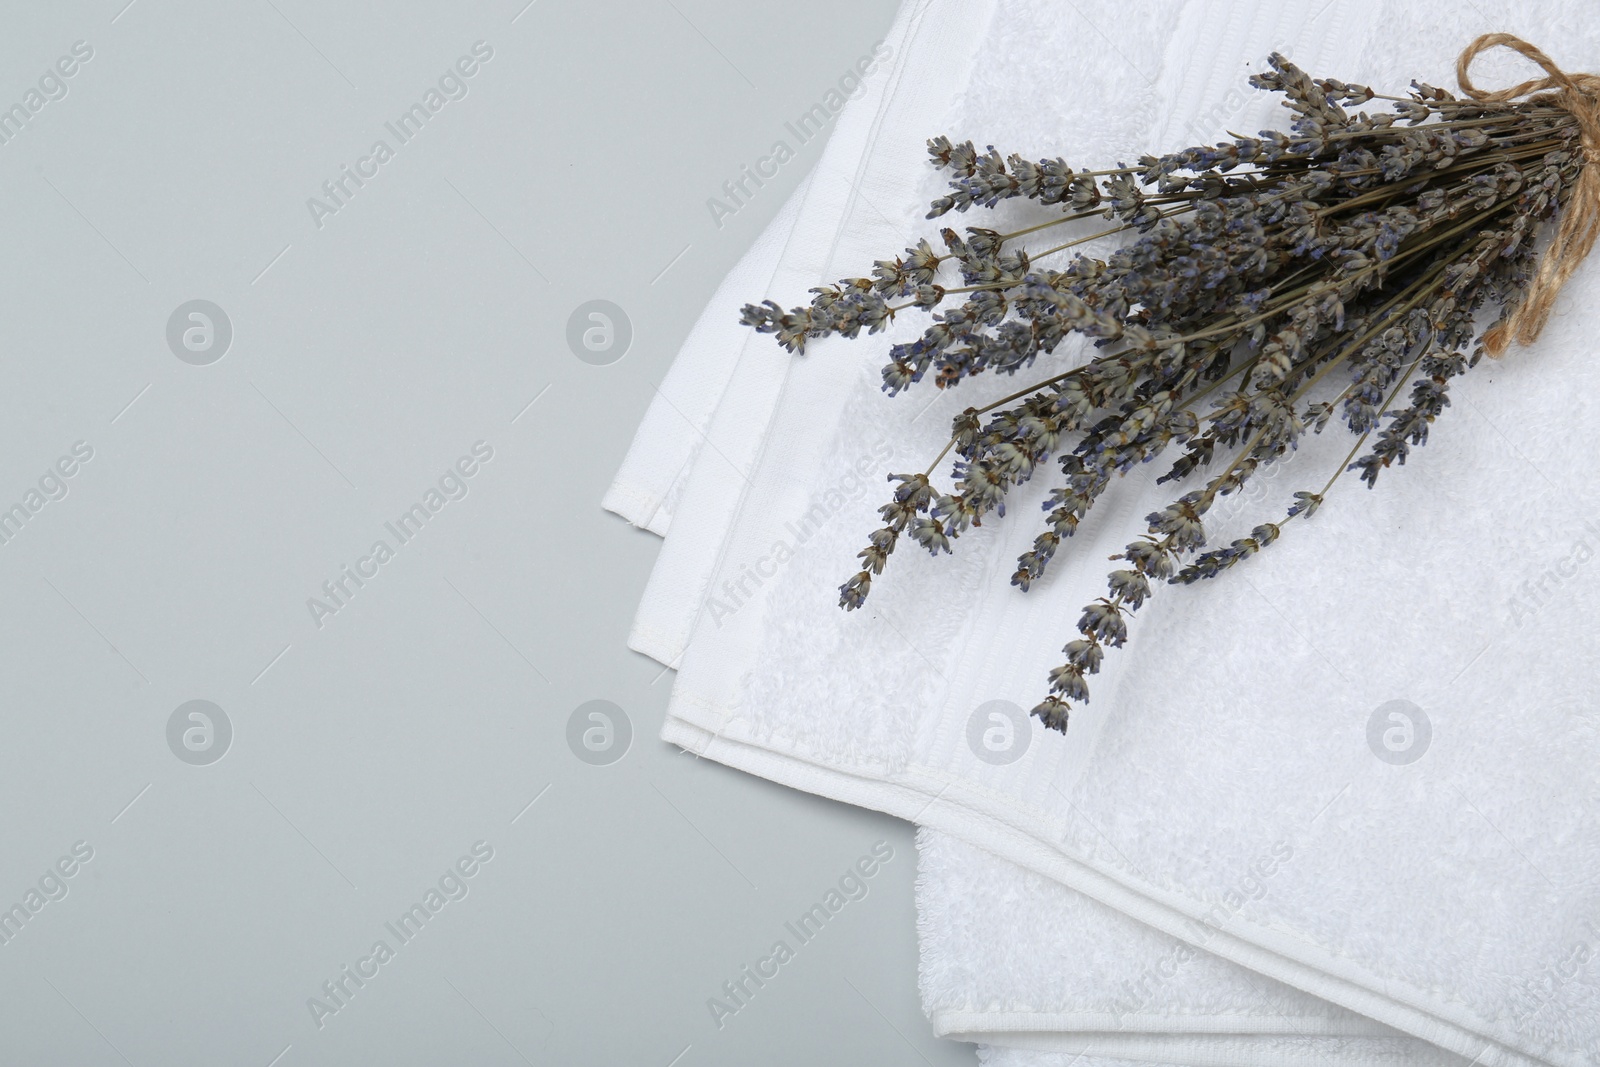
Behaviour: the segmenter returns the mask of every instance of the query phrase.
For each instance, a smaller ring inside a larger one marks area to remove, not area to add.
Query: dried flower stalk
[[[880,332],[902,310],[934,312],[920,339],[892,346],[882,385],[893,396],[928,377],[942,390],[985,371],[1012,375],[1051,354],[1071,332],[1092,337],[1103,353],[991,404],[958,414],[946,449],[923,472],[890,475],[896,487],[860,557],[864,567],[841,587],[841,606],[859,607],[902,537],[937,555],[992,512],[1003,515],[1007,494],[1056,456],[1063,477],[1046,502],[1046,527],[1020,559],[1011,583],[1027,591],[1117,475],[1181,449],[1159,482],[1205,479],[1147,519],[1148,529],[1115,558],[1106,594],[1086,606],[1034,716],[1065,733],[1071,704],[1085,701],[1106,649],[1126,642],[1129,620],[1160,583],[1190,584],[1236,566],[1276,541],[1290,519],[1314,514],[1343,470],[1355,470],[1370,488],[1383,470],[1406,459],[1449,404],[1449,383],[1505,343],[1505,322],[1525,300],[1538,263],[1533,240],[1566,204],[1586,165],[1583,124],[1555,93],[1519,101],[1473,90],[1464,75],[1472,50],[1508,42],[1493,34],[1463,54],[1464,98],[1416,81],[1404,98],[1306,74],[1279,54],[1251,85],[1283,94],[1291,128],[1141,159],[1136,167],[1076,171],[1061,158],[1032,160],[936,138],[928,143],[932,163],[951,174],[949,193],[933,203],[929,219],[1022,197],[1054,212],[1045,222],[1006,234],[979,227],[940,230],[942,253],[923,240],[897,258],[877,261],[870,276],[814,290],[810,306],[746,305],[742,320],[798,354],[810,338]],[[1358,437],[1348,457],[1318,490],[1297,492],[1285,516],[1224,547],[1207,548],[1205,517],[1213,504],[1336,418]],[[1029,253],[1020,241],[1059,224],[1096,217],[1113,221],[1108,229]],[[1040,262],[1091,239],[1122,231],[1138,236],[1103,260],[1081,255],[1057,271]],[[949,489],[935,487],[932,474],[953,449]],[[1349,111],[1374,99],[1392,102],[1392,114]],[[1473,319],[1486,308],[1500,318],[1480,336]],[[938,280],[952,268],[960,285]]]

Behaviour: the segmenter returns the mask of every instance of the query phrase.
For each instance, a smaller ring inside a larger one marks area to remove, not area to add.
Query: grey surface
[[[904,824],[792,792],[680,754],[656,739],[671,677],[625,648],[625,631],[658,545],[597,507],[640,416],[704,300],[819,154],[814,141],[736,215],[715,226],[705,203],[884,33],[894,10],[889,0],[749,4],[702,0],[319,4],[303,0],[8,3],[0,43],[0,108],[19,101],[78,40],[94,53],[0,150],[4,349],[0,357],[0,506],[40,504],[1,547],[0,908],[63,888],[0,945],[0,1064],[134,1065],[963,1063],[972,1048],[934,1041],[916,1003],[912,837]],[[319,626],[306,602],[358,560],[480,440],[494,451],[409,541]],[[632,345],[608,366],[578,359],[566,344],[568,315],[588,300],[612,300],[631,321]],[[895,855],[807,945],[784,930],[880,840]],[[632,742],[619,760],[581,759],[567,741],[575,708],[609,700],[631,720]],[[384,130],[479,40],[494,54],[406,145]],[[402,945],[388,927],[481,840],[494,850],[415,937]],[[395,154],[319,228],[306,201],[383,136]],[[225,353],[169,346],[169,317],[194,300],[212,301],[232,325]],[[783,938],[796,954],[719,1029],[706,1002]],[[394,954],[319,1027],[307,1002],[383,939]]]

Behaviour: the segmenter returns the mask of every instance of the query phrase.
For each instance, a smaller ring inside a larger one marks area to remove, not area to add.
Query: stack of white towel
[[[1091,167],[1285,124],[1274,97],[1245,87],[1273,49],[1314,73],[1401,92],[1413,78],[1450,85],[1456,53],[1481,31],[1517,32],[1572,70],[1600,66],[1600,29],[1569,2],[1542,8],[1500,0],[1118,3],[1113,0],[907,0],[885,42],[890,58],[846,107],[816,168],[716,293],[660,389],[604,506],[667,538],[635,623],[633,646],[678,670],[664,738],[778,782],[910,818],[923,826],[918,894],[923,1002],[937,1032],[979,1042],[986,1062],[1016,1067],[1156,1062],[1208,1067],[1317,1064],[1578,1065],[1600,1063],[1600,720],[1593,693],[1600,642],[1589,606],[1600,584],[1596,455],[1595,267],[1579,270],[1540,343],[1467,375],[1426,447],[1372,493],[1346,478],[1314,520],[1293,525],[1272,550],[1212,582],[1157,591],[1064,738],[1025,722],[1006,761],[982,757],[989,701],[1035,704],[1081,605],[1101,593],[1107,558],[1143,527],[1138,519],[1176,494],[1136,471],[1111,490],[1031,593],[1010,588],[1006,577],[1037,531],[1046,478],[1019,490],[1006,518],[964,535],[954,555],[934,559],[902,546],[857,613],[835,607],[894,471],[919,470],[942,448],[952,413],[1013,391],[1032,379],[975,379],[944,395],[924,387],[890,400],[877,387],[887,344],[919,334],[926,317],[912,313],[880,337],[813,342],[799,358],[736,323],[739,305],[769,297],[788,307],[948,224],[1012,228],[1038,207],[923,221],[942,180],[924,161],[930,134]],[[1230,509],[1211,537],[1221,544],[1281,510],[1296,489],[1318,487],[1350,443],[1332,428]],[[1523,80],[1516,62],[1486,56],[1474,70],[1479,86]]]

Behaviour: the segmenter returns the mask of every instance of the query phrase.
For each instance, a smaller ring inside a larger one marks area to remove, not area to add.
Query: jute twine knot
[[[1523,346],[1535,341],[1544,327],[1560,290],[1600,236],[1600,74],[1563,72],[1543,51],[1510,33],[1490,33],[1477,37],[1459,55],[1456,72],[1459,89],[1475,101],[1492,103],[1509,102],[1531,94],[1546,93],[1530,100],[1566,109],[1578,124],[1586,161],[1562,210],[1560,222],[1524,298],[1510,316],[1487,330],[1482,343],[1491,356],[1499,357],[1512,339]],[[1503,46],[1516,51],[1542,67],[1548,76],[1499,90],[1485,91],[1474,87],[1468,73],[1472,61],[1485,50]]]

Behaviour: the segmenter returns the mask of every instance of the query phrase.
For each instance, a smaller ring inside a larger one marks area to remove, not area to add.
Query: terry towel
[[[828,505],[826,525],[807,518],[881,438],[932,456],[943,433],[940,417],[916,426],[911,405],[881,398],[869,363],[840,364],[837,345],[788,362],[782,402],[739,510],[717,578],[735,581],[799,529],[809,543],[719,626],[702,614],[675,689],[666,737],[761,774],[947,828],[1181,938],[1221,905],[1228,918],[1207,949],[1483,1062],[1587,1063],[1596,1053],[1596,982],[1574,959],[1588,956],[1595,835],[1584,813],[1597,800],[1586,674],[1594,654],[1583,606],[1594,577],[1580,568],[1533,613],[1505,614],[1518,584],[1573,556],[1584,529],[1594,422],[1587,415],[1583,306],[1553,323],[1538,351],[1468,377],[1424,456],[1362,500],[1345,485],[1324,510],[1230,580],[1166,593],[1143,611],[1130,646],[1108,661],[1096,704],[1078,714],[1072,739],[1041,737],[1023,761],[999,769],[980,762],[963,744],[968,714],[989,698],[1030,703],[1064,636],[1060,619],[1100,591],[1104,556],[1129,539],[1131,522],[1168,498],[1130,476],[1034,596],[1005,588],[1003,574],[1035,531],[1017,520],[983,530],[952,559],[899,558],[865,611],[841,620],[831,601],[842,570],[871,519],[872,502]],[[1391,69],[1448,69],[1448,55],[1418,64],[1437,40],[1453,53],[1458,24],[1419,35],[1411,11],[1386,11],[1379,32],[1346,57],[1341,76],[1377,82],[1384,44],[1414,48]],[[1433,719],[1431,759],[1404,768],[1382,761],[1367,745],[1370,716],[1396,701]],[[1290,849],[1267,896],[1233,905],[1234,884],[1264,850]],[[1295,464],[1324,471],[1346,446],[1334,434],[1303,449]],[[1593,296],[1587,270],[1572,282],[1573,297]]]
[[[1347,74],[1347,72],[1345,71],[1341,71],[1329,70],[1328,73],[1341,74]],[[822,351],[822,347],[820,345],[817,350],[818,352]],[[1021,147],[1023,146],[1019,146],[1017,147]],[[780,295],[782,294],[778,294],[776,295]]]

